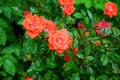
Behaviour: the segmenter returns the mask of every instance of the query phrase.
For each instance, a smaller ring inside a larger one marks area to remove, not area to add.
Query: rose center
[[[113,9],[112,6],[109,6],[109,9],[112,13]]]
[[[57,39],[58,44],[62,44],[63,42],[63,40],[59,38],[60,39]]]

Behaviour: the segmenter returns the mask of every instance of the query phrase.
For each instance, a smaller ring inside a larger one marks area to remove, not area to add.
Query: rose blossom
[[[96,25],[96,30],[95,30],[97,34],[102,34],[102,29],[105,28],[110,28],[111,29],[110,23],[105,21],[101,21],[97,24]]]
[[[50,35],[48,40],[49,46],[49,47],[51,50],[55,50],[60,54],[62,54],[64,51],[65,50],[69,48],[72,41],[73,40],[71,36],[69,36],[67,30],[65,29],[61,30],[56,31],[56,33],[52,35]]]
[[[109,16],[111,18],[114,16],[118,15],[117,14],[118,9],[115,3],[111,2],[108,2],[104,4],[105,6],[104,14]]]
[[[26,18],[25,19],[22,23],[23,27],[27,30],[27,35],[31,37],[32,38],[34,38],[38,36],[41,31],[42,33],[43,28],[42,24],[43,25],[44,18],[42,16],[40,17],[37,15],[32,15],[34,16],[30,16]]]
[[[75,6],[65,6],[63,9],[64,14],[68,15],[69,16],[73,13],[74,13],[75,8],[73,7]]]
[[[44,28],[43,30],[47,32],[48,32],[48,34],[49,36],[55,33],[56,31],[56,24],[51,20],[44,20],[44,26],[43,24]]]

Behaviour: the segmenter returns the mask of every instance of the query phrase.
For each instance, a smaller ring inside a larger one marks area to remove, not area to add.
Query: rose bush
[[[119,70],[120,64],[120,26],[119,20],[120,22],[120,1],[118,0],[61,0],[1,0],[0,3],[0,80],[120,80],[120,68]]]

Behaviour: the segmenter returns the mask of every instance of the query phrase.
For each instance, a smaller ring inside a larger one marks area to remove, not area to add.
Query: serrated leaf
[[[17,59],[11,55],[7,54],[6,53],[3,57],[6,59],[7,59],[15,63],[17,63]]]
[[[3,28],[7,28],[8,26],[8,25],[5,20],[4,21],[1,17],[0,20],[0,26]]]
[[[119,36],[120,34],[120,30],[118,28],[114,27],[112,29],[113,33],[115,36]]]
[[[66,63],[65,64],[65,71],[67,71],[71,70],[74,65],[74,62],[71,60],[70,60]]]
[[[79,19],[84,17],[81,13],[77,12],[73,15],[74,17]]]
[[[2,28],[0,26],[0,45],[5,45],[7,40],[6,34]]]
[[[101,58],[102,64],[103,66],[107,64],[108,62],[108,56],[106,54],[102,54]]]
[[[105,33],[109,34],[113,33],[112,32],[110,28],[105,28]]]
[[[11,61],[6,59],[4,65],[3,66],[6,72],[11,75],[14,76],[16,69],[14,63]]]

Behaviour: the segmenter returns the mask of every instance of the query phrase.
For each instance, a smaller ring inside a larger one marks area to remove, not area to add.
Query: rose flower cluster
[[[22,23],[23,27],[27,30],[27,34],[30,38],[34,38],[38,36],[42,31],[44,31],[48,33],[48,42],[50,50],[56,50],[58,53],[62,54],[65,50],[69,48],[71,43],[72,43],[73,40],[71,36],[70,37],[66,29],[58,30],[56,30],[57,26],[56,25],[53,21],[45,19],[44,18],[43,16],[39,16],[35,14],[36,15],[32,15],[28,12],[24,12],[24,15],[25,19]]]
[[[25,20],[22,23],[23,27],[27,30],[26,34],[31,38],[32,38],[32,39],[37,37],[42,31],[43,33],[43,31],[48,33],[48,35],[46,39],[48,39],[48,45],[50,50],[55,50],[60,54],[61,54],[66,50],[67,53],[67,50],[72,47],[71,44],[73,40],[71,36],[68,33],[67,29],[57,30],[57,27],[55,23],[51,20],[45,19],[43,16],[33,15],[28,12],[24,12],[24,16]],[[73,0],[58,0],[58,4],[62,5],[63,7],[63,12],[64,14],[69,16],[74,13],[75,7],[74,9],[74,5],[75,1]],[[117,15],[117,10],[118,10],[116,5],[114,4],[116,3],[111,2],[107,2],[106,4],[105,2],[105,7],[104,14],[109,16],[111,19],[112,17]],[[105,28],[107,28],[111,29],[110,23],[106,21],[102,21],[102,20],[96,24],[95,27],[95,32],[100,35],[104,34],[103,33],[103,29]],[[74,58],[70,58],[66,52],[65,56],[64,57],[65,61],[72,60],[76,57],[76,54],[78,50],[78,48],[72,48],[74,52],[75,57]],[[89,36],[89,32],[85,30],[84,29],[85,25],[81,23],[77,23],[77,25],[79,29],[83,29],[84,32],[86,36]],[[101,44],[100,41],[97,41],[95,45],[98,46],[102,45]],[[110,34],[106,34],[104,35],[108,35]]]
[[[63,6],[63,12],[64,14],[69,16],[73,13],[74,13],[75,10],[74,5],[75,1],[73,0],[58,0],[58,3]]]

